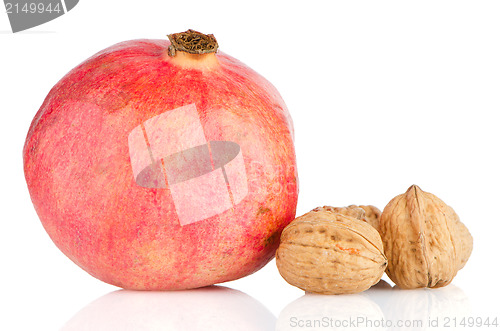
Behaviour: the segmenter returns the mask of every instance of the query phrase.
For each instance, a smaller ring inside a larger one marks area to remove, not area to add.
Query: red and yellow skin
[[[72,70],[52,88],[31,124],[23,151],[25,175],[32,201],[44,227],[58,248],[79,266],[98,279],[123,288],[143,290],[174,290],[194,288],[237,279],[257,271],[272,259],[279,243],[281,231],[295,217],[298,189],[292,123],[286,107],[277,90],[261,76],[237,60],[221,52],[196,55],[180,52],[173,56],[168,55],[169,42],[165,40],[135,40],[117,44],[96,54]],[[127,138],[133,129],[152,117],[189,104],[196,105],[207,140],[237,142],[241,148],[248,180],[248,194],[241,202],[225,212],[194,223],[181,226],[168,188],[147,188],[137,185],[133,176]]]

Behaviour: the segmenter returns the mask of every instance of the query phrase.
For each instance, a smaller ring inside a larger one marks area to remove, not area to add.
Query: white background
[[[6,13],[0,12],[0,46],[1,174],[0,281],[1,291],[0,330],[55,330],[63,327],[124,330],[123,323],[131,329],[188,330],[197,325],[202,330],[226,330],[221,321],[229,322],[231,330],[272,330],[307,329],[292,327],[290,317],[307,316],[311,319],[326,317],[342,319],[359,316],[397,320],[440,318],[439,323],[454,316],[500,317],[498,280],[500,176],[498,114],[500,103],[500,3],[496,1],[205,1],[142,1],[138,2],[82,0],[72,11],[57,19],[24,32],[12,34]],[[166,38],[166,34],[183,31],[189,28],[215,34],[223,51],[239,59],[260,73],[276,86],[287,104],[295,125],[300,192],[297,216],[321,205],[373,204],[382,209],[390,199],[415,184],[441,198],[455,209],[474,237],[474,250],[468,263],[449,287],[441,290],[398,291],[373,289],[359,295],[325,297],[307,296],[281,279],[273,261],[260,271],[246,278],[224,284],[243,293],[224,296],[225,291],[166,294],[122,293],[105,295],[118,289],[90,277],[57,250],[42,227],[31,203],[22,171],[22,147],[31,121],[50,89],[65,73],[96,52],[120,41],[139,38]]]

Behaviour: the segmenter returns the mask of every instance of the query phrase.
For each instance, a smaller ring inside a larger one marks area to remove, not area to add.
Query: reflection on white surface
[[[384,328],[376,327],[370,328],[370,326],[360,322],[363,320],[369,323],[372,321],[379,321],[384,318],[384,314],[378,305],[368,298],[359,294],[341,295],[323,295],[306,293],[305,295],[286,306],[280,314],[277,323],[276,330],[282,331],[287,330],[357,330],[365,329],[382,330]]]
[[[404,330],[445,330],[456,329],[460,327],[458,324],[462,318],[470,316],[470,306],[468,298],[460,288],[452,284],[445,287],[433,289],[423,289],[405,290],[395,287],[390,289],[374,287],[364,294],[378,304],[383,311],[386,318],[392,325],[386,330],[399,330],[398,324],[404,326]]]
[[[231,330],[254,331],[273,330],[277,319],[262,304],[245,293],[218,285],[194,290],[167,292],[147,292],[120,290],[112,292],[91,303],[80,311],[64,326],[61,330],[134,330],[168,330],[177,331],[216,330],[220,331]]]
[[[430,289],[403,290],[396,287],[392,287],[386,282],[382,280],[378,284],[363,293],[350,295],[321,295],[307,294],[286,306],[280,314],[278,320],[276,330],[380,330],[452,330],[460,327],[459,323],[462,318],[470,316],[470,310],[468,298],[461,289],[453,285],[449,285],[443,288]]]

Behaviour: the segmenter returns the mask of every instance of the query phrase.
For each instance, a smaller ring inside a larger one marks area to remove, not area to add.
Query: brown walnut
[[[287,282],[308,292],[327,294],[357,293],[366,290],[379,281],[382,276],[388,262],[384,255],[382,242],[379,234],[372,226],[357,218],[329,210],[323,210],[319,208],[295,219],[283,230],[281,237],[281,242],[276,254],[276,262],[280,273]]]
[[[432,288],[445,286],[450,283],[460,269],[464,266],[472,251],[473,239],[469,232],[453,209],[433,194],[422,191],[418,186],[413,185],[403,194],[399,195],[390,201],[383,211],[380,220],[380,232],[384,245],[384,250],[388,260],[387,274],[398,287],[408,289],[426,287]]]

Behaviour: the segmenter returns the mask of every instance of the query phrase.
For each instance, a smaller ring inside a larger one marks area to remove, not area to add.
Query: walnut
[[[280,273],[287,282],[306,291],[315,293],[328,294],[357,293],[365,290],[378,282],[382,276],[387,264],[387,260],[383,252],[383,245],[379,234],[372,226],[357,218],[334,212],[333,209],[327,210],[317,209],[297,218],[288,225],[282,233],[279,247],[276,254],[276,262]]]
[[[384,250],[388,260],[387,275],[401,288],[441,287],[450,283],[458,271],[464,266],[472,251],[472,237],[453,209],[433,194],[422,191],[418,186],[413,185],[403,194],[399,195],[390,201],[383,211],[380,220],[380,232],[384,245]]]

